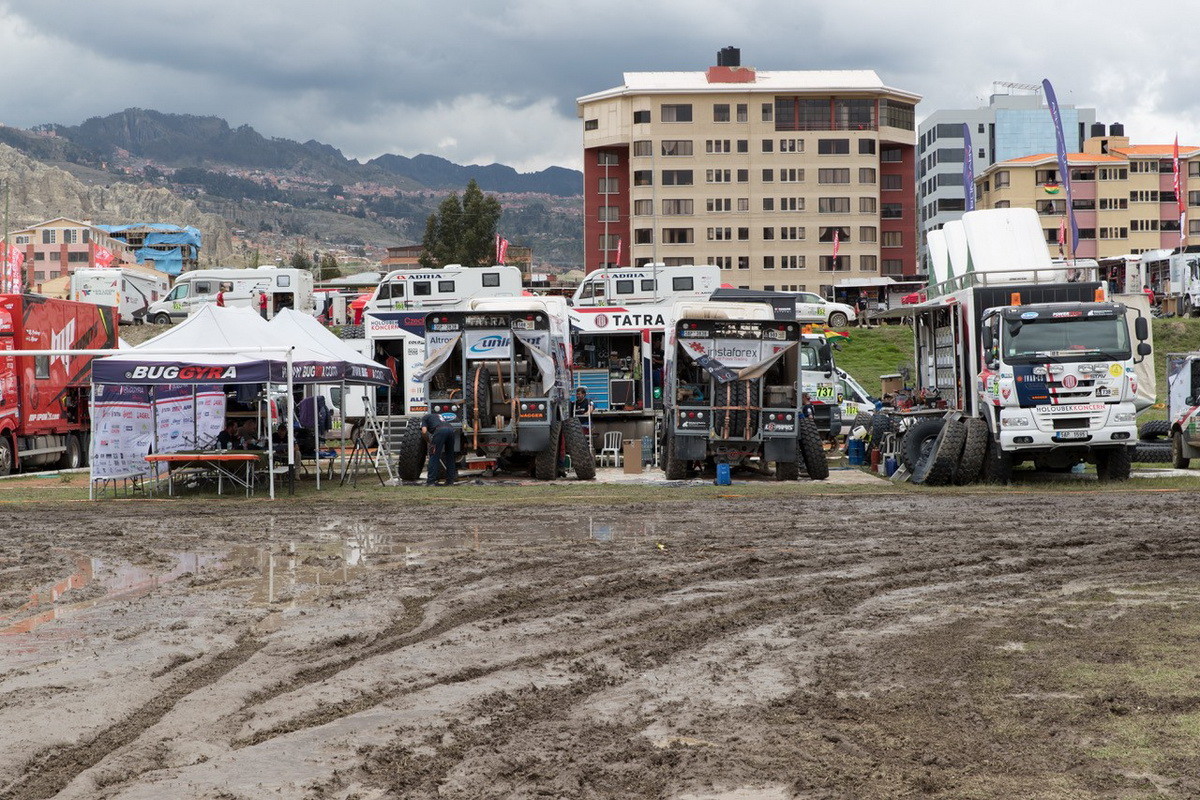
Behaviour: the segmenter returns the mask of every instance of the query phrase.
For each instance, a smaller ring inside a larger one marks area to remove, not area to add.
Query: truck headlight
[[[1030,426],[1030,418],[1026,416],[1007,416],[1002,418],[1002,424],[1008,427],[1017,428],[1025,428]]]
[[[1136,418],[1136,412],[1118,412],[1113,415],[1113,423],[1133,423]]]

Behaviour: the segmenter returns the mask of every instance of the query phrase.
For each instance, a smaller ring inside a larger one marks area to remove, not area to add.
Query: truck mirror
[[[1144,342],[1149,338],[1149,327],[1147,319],[1143,316],[1139,315],[1135,322],[1135,333],[1136,337],[1139,341]]]
[[[1195,395],[1191,395],[1185,398],[1185,404],[1189,406],[1193,406],[1197,404],[1197,398]]]
[[[1150,344],[1144,341],[1143,341],[1138,344],[1137,352],[1139,356],[1144,357],[1148,356],[1152,353],[1152,348]]]
[[[1023,325],[1022,320],[1017,319],[1007,321],[1007,332],[1010,337],[1014,337],[1018,335]]]
[[[832,359],[832,348],[829,342],[827,340],[818,346],[818,356],[821,362],[821,363],[828,364]]]

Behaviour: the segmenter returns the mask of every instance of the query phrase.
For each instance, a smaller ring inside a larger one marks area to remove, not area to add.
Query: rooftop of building
[[[625,95],[650,94],[724,93],[775,93],[786,92],[831,94],[846,93],[866,93],[885,94],[914,103],[921,101],[921,95],[885,85],[874,70],[761,71],[748,67],[728,67],[726,75],[731,76],[730,80],[712,80],[715,71],[663,72],[628,72],[623,74],[623,85],[577,98],[577,104],[583,104]]]

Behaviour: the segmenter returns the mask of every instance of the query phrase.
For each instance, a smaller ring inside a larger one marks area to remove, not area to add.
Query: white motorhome
[[[230,269],[222,268],[198,270],[180,275],[168,297],[148,307],[147,317],[154,323],[165,324],[182,320],[201,306],[217,302],[217,294],[223,291],[224,304],[228,307],[255,307],[259,291],[267,295],[268,316],[273,316],[275,311],[287,307],[306,313],[315,313],[312,274],[308,271],[291,268],[261,267],[256,269]]]
[[[709,298],[721,285],[720,268],[714,265],[665,266],[660,264],[650,264],[639,267],[606,267],[587,273],[570,300],[574,307],[587,307],[641,303],[668,304],[681,300]]]
[[[392,271],[381,280],[364,308],[364,312],[427,310],[458,308],[473,297],[518,297],[522,295],[522,285],[520,269],[511,266],[465,267],[456,263],[436,269],[405,269]]]
[[[112,306],[118,309],[120,323],[128,324],[144,322],[150,306],[166,296],[170,290],[170,279],[167,274],[148,268],[128,266],[124,267],[81,268],[71,273],[70,300],[105,306]]]

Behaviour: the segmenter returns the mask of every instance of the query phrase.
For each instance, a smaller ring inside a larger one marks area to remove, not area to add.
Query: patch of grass
[[[840,350],[835,351],[835,361],[839,367],[847,371],[874,396],[879,396],[881,387],[879,375],[896,373],[898,366],[907,366],[911,371],[913,358],[913,336],[911,327],[904,325],[886,325],[873,328],[851,328],[849,340],[835,340],[840,346]]]

